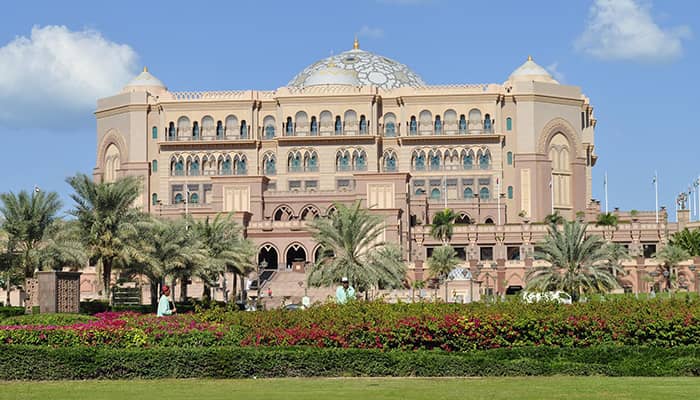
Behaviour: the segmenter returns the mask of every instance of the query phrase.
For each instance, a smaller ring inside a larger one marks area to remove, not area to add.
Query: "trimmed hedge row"
[[[0,320],[4,318],[15,316],[22,315],[25,313],[25,309],[23,307],[5,306],[0,306]]]
[[[12,346],[0,345],[0,380],[119,379],[146,378],[219,378],[345,376],[506,376],[561,375],[654,376],[700,376],[700,346],[688,346],[669,348],[600,346],[585,348],[564,348],[536,347],[474,351],[460,354],[430,351],[417,351],[413,352],[346,349],[291,348],[241,348],[237,347],[116,349],[82,347],[72,348],[55,348],[31,346]]]

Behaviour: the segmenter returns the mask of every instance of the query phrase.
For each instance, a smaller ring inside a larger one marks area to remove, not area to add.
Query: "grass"
[[[243,380],[198,380],[67,381],[47,382],[0,382],[0,399],[104,400],[117,399],[165,399],[169,400],[190,399],[242,399],[251,398],[268,400],[323,399],[451,399],[564,399],[571,400],[594,399],[697,399],[700,395],[700,378],[625,378],[556,376],[549,377],[493,378],[373,378],[273,379]]]

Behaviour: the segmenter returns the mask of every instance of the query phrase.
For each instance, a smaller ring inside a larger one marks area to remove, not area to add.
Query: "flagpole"
[[[447,203],[447,194],[448,196],[447,190],[447,186],[446,175],[444,175],[444,207],[446,210],[448,206]]]
[[[655,173],[654,177],[655,193],[655,206],[656,224],[660,223],[659,222],[659,215],[658,194],[658,174],[656,170]]]
[[[549,182],[551,198],[551,213],[553,216],[554,212],[554,200],[553,181],[553,168],[551,172],[550,170],[550,182]]]
[[[498,225],[501,225],[501,219],[500,200],[500,190],[501,192],[500,185],[500,181],[499,177],[496,177],[497,189],[497,194],[496,192],[497,198],[497,207],[498,221]]]
[[[609,213],[608,202],[608,183],[607,172],[606,170],[604,177],[604,183],[605,203],[605,212],[606,214]]]

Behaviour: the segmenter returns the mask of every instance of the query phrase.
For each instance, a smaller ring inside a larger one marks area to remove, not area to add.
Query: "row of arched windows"
[[[358,117],[354,110],[349,110],[344,113],[342,119],[340,115],[335,116],[329,111],[322,111],[318,117],[314,116],[309,117],[306,112],[302,111],[297,112],[294,117],[288,116],[283,124],[283,128],[285,136],[307,135],[316,136],[322,134],[346,135],[351,134],[369,134],[369,122],[364,114]],[[265,124],[267,133],[267,124]]]
[[[274,221],[306,220],[310,220],[318,218],[322,216],[322,214],[318,207],[314,205],[305,205],[298,214],[295,214],[292,208],[287,205],[280,205],[273,211],[272,216]],[[335,207],[331,206],[326,212],[325,216],[329,215],[335,211]]]
[[[170,158],[170,174],[173,176],[190,176],[213,175],[248,175],[247,160],[245,154],[226,154],[217,156],[211,155],[205,155],[201,157],[198,155],[191,156],[176,155]],[[152,168],[157,168],[157,160],[152,160]]]
[[[412,170],[419,171],[456,170],[461,169],[468,170],[476,168],[486,170],[491,168],[491,155],[489,149],[478,149],[475,153],[474,149],[462,150],[458,152],[456,149],[450,150],[431,149],[427,150],[417,149],[413,151],[411,163]]]
[[[216,121],[210,116],[203,117],[201,121],[190,122],[189,118],[185,116],[178,118],[177,123],[172,121],[168,123],[167,134],[167,140],[211,140],[216,139],[221,140],[226,139],[230,140],[235,139],[246,139],[250,138],[250,128],[245,120],[239,121],[235,115],[228,115],[224,121]],[[157,138],[157,127],[152,127],[152,134],[153,138]]]

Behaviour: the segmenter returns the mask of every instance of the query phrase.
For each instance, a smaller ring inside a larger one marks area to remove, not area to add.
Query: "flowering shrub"
[[[632,298],[613,301],[571,305],[502,303],[492,305],[480,304],[465,305],[424,303],[410,304],[388,304],[381,302],[357,302],[342,306],[328,304],[301,311],[233,312],[217,309],[163,318],[126,312],[122,313],[108,312],[94,315],[97,319],[63,326],[45,324],[37,325],[0,326],[0,343],[11,344],[46,345],[56,347],[81,346],[103,346],[119,348],[146,347],[271,346],[303,346],[339,348],[460,351],[533,346],[571,347],[578,348],[601,345],[646,345],[667,347],[700,344],[700,301],[689,299],[639,301]]]

